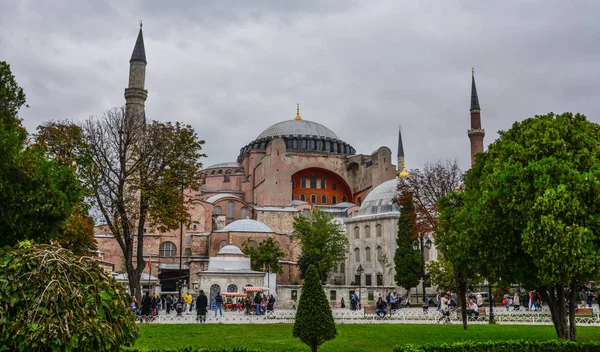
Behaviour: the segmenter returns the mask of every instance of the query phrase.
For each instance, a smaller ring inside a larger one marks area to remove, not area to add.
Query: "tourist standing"
[[[145,295],[142,301],[142,306],[141,315],[144,316],[148,316],[151,314],[152,300],[148,291],[147,292],[146,290]]]
[[[260,315],[261,310],[262,298],[260,294],[260,292],[257,292],[254,298],[255,310],[255,315],[258,316]]]
[[[513,302],[514,310],[519,310],[520,306],[519,295],[516,291],[513,297]]]
[[[207,308],[208,304],[208,300],[203,290],[200,290],[199,293],[198,297],[196,299],[197,321],[201,322],[205,322],[206,320]]]
[[[345,308],[345,302],[343,297],[342,297],[340,302],[340,306],[341,308]]]
[[[272,312],[274,309],[274,304],[276,300],[275,299],[272,294],[270,294],[268,300],[267,306],[267,310],[268,312]]]
[[[397,306],[396,299],[395,291],[392,291],[389,296],[390,306],[390,308],[392,311],[397,310]]]
[[[215,298],[215,317],[217,316],[217,312],[221,313],[220,314],[220,317],[223,317],[222,304],[223,306],[223,298],[220,293],[221,292],[217,292]]]

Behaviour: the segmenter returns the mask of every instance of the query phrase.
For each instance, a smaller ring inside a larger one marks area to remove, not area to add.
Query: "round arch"
[[[296,185],[292,190],[293,198],[311,202],[317,205],[335,205],[334,201],[344,199],[348,202],[353,202],[353,198],[351,189],[345,179],[338,174],[325,168],[312,167],[302,169],[292,174],[292,182]],[[303,178],[306,182],[301,182]],[[311,195],[315,195],[314,200]],[[308,198],[305,197],[308,193]]]

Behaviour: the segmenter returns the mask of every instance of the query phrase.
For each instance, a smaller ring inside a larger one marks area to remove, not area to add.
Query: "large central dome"
[[[305,136],[306,137],[314,137],[329,138],[339,140],[338,136],[327,127],[315,122],[304,120],[286,120],[272,125],[263,131],[257,138],[258,139],[292,136],[299,137]]]

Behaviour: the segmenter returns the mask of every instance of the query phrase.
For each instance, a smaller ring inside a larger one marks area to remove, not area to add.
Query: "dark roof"
[[[480,108],[476,86],[474,78],[474,74],[472,77],[472,86],[471,99],[471,103],[470,110],[480,110]]]
[[[142,28],[140,27],[139,33],[133,51],[130,61],[130,63],[134,61],[139,61],[143,62],[147,64],[145,52],[145,50],[143,38]]]
[[[402,144],[401,129],[399,125],[398,147],[397,157],[404,156],[403,143]],[[398,168],[401,168],[402,166],[403,165],[398,165]]]

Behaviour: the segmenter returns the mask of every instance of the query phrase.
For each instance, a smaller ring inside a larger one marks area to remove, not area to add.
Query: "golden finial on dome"
[[[409,174],[405,168],[403,167],[402,171],[399,173],[399,177],[402,178],[408,178],[409,176]]]
[[[299,112],[300,108],[299,110],[299,102],[297,105],[297,114],[294,119],[297,120],[302,120],[302,119]]]
[[[229,244],[232,244],[232,237],[230,233],[229,236]]]

